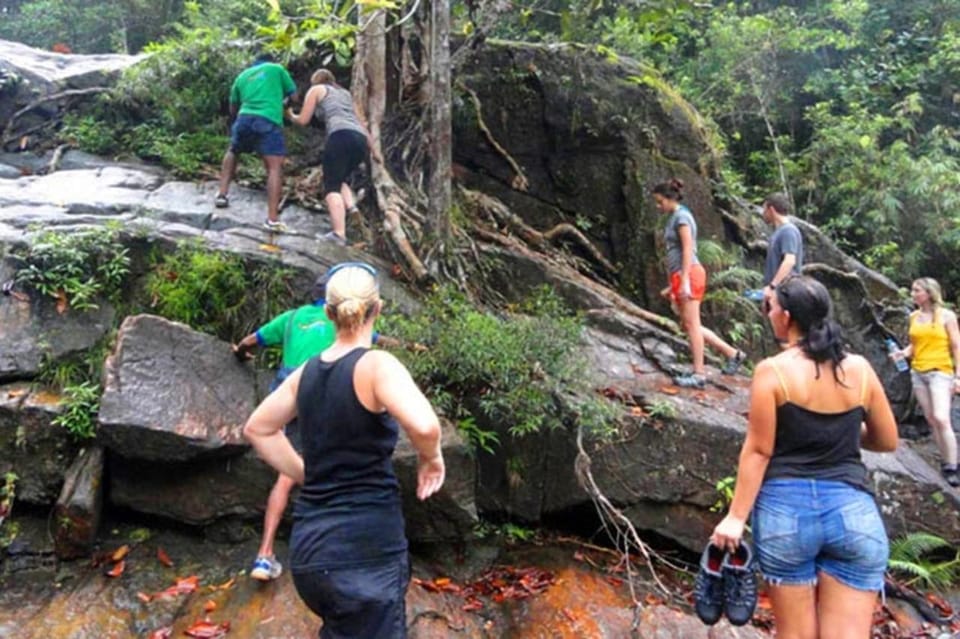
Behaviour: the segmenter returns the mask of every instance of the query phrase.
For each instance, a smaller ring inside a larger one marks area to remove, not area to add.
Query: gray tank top
[[[340,87],[328,84],[326,95],[315,109],[315,115],[324,121],[327,139],[334,132],[342,130],[350,130],[365,134],[364,130],[356,116],[351,95],[349,91]]]

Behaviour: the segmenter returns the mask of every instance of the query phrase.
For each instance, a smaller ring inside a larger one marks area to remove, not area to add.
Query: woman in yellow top
[[[910,345],[891,354],[892,359],[911,358],[911,379],[916,396],[942,457],[941,470],[946,481],[953,487],[960,486],[960,477],[957,470],[958,452],[957,438],[951,426],[951,400],[954,393],[960,392],[960,334],[956,313],[943,307],[941,287],[934,278],[920,278],[913,282],[910,295],[918,308],[910,316],[909,333]]]

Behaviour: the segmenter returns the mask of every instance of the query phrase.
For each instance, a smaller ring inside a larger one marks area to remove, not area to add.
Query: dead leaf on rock
[[[157,557],[159,562],[163,565],[167,567],[173,567],[173,563],[172,561],[162,547],[157,547]]]
[[[259,248],[263,251],[273,253],[277,253],[281,251],[280,247],[274,244],[268,244],[264,243],[259,245]]]
[[[111,555],[111,561],[118,562],[124,559],[128,554],[130,550],[129,545],[123,545],[115,550]]]
[[[114,565],[113,568],[106,573],[106,576],[113,578],[117,578],[123,574],[125,567],[125,562],[121,560]]]
[[[195,622],[191,627],[183,631],[185,635],[199,639],[219,639],[225,636],[229,632],[230,626],[229,622],[225,621],[218,624],[204,620]]]
[[[679,393],[679,389],[674,386],[664,386],[657,389],[662,393],[670,395],[676,395]]]
[[[173,628],[171,627],[164,627],[155,630],[149,635],[147,639],[168,639],[172,636]]]

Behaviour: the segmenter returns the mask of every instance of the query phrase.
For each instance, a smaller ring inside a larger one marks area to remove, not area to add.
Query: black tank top
[[[398,436],[398,424],[386,413],[372,413],[360,403],[353,386],[354,370],[357,362],[368,350],[358,347],[334,362],[325,362],[316,356],[306,364],[299,384],[297,403],[305,466],[305,480],[294,508],[294,529],[291,541],[291,562],[294,568],[340,565],[382,557],[407,550],[399,489],[391,458]]]
[[[775,442],[773,454],[768,464],[764,479],[789,478],[819,479],[841,481],[872,494],[866,469],[861,460],[860,449],[861,424],[866,416],[866,411],[862,404],[843,412],[835,413],[823,413],[810,410],[789,401],[789,392],[779,371],[774,364],[774,369],[787,396],[787,401],[777,408]],[[866,389],[866,374],[861,391],[861,403]]]

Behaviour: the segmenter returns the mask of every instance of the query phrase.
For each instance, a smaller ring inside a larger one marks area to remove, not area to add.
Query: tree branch
[[[13,113],[7,123],[0,138],[3,138],[5,144],[9,137],[14,124],[21,116],[46,103],[65,98],[87,95],[109,91],[110,87],[91,87],[84,89],[73,89],[46,95],[28,104],[24,107]]]

